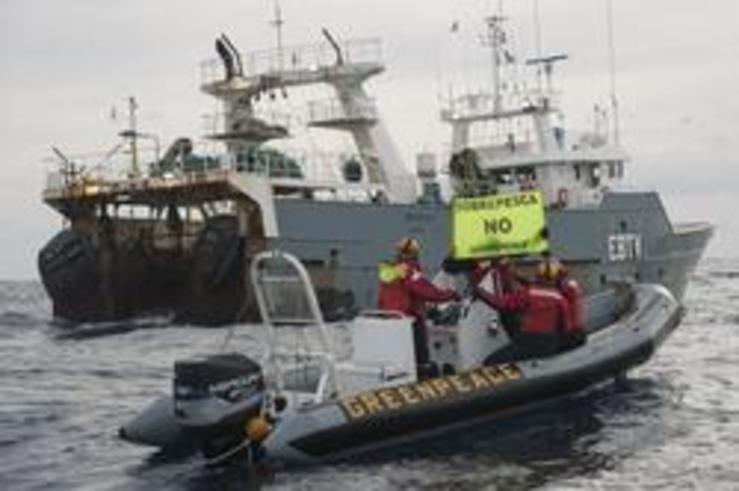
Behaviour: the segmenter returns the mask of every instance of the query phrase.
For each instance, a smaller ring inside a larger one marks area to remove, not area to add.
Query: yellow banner
[[[546,220],[542,194],[538,191],[496,195],[481,197],[455,199],[453,205],[453,254],[456,259],[486,258],[515,255],[537,254],[548,250],[549,246],[545,231],[546,227]]]

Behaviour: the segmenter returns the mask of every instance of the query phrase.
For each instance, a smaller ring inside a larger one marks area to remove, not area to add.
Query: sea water
[[[351,463],[258,476],[251,475],[241,466],[211,470],[194,456],[163,456],[152,450],[117,439],[116,430],[156,396],[170,391],[173,360],[218,349],[227,331],[173,326],[161,321],[72,331],[51,324],[50,303],[39,284],[30,282],[0,282],[0,490],[31,489],[333,489],[608,489],[739,489],[739,260],[705,260],[695,274],[685,300],[689,312],[680,327],[649,363],[631,373],[626,384],[608,384],[503,423],[492,423]],[[248,328],[239,330],[248,351],[258,352],[258,343],[249,341]]]

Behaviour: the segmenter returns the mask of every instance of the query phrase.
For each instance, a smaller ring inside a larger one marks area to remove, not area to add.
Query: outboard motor
[[[234,446],[244,439],[244,430],[246,422],[260,413],[264,396],[264,380],[261,368],[258,363],[245,356],[237,354],[220,354],[175,362],[174,397],[174,413],[177,423],[199,442],[201,449],[208,458]]]
[[[236,412],[241,414],[248,409],[258,410],[263,396],[264,382],[260,365],[246,356],[236,354],[220,354],[175,362],[174,396],[175,402],[175,414],[185,426],[198,427],[202,423],[207,427],[222,421],[226,423],[229,416]],[[234,406],[217,414],[201,410],[207,406],[201,402],[218,399]],[[240,411],[233,411],[237,406]]]
[[[166,449],[198,448],[208,457],[219,454],[243,441],[246,422],[260,413],[265,391],[261,367],[248,357],[236,354],[220,354],[211,356],[175,362],[174,397],[167,396],[157,399],[132,420],[119,429],[119,436],[128,441],[140,444],[154,446]]]

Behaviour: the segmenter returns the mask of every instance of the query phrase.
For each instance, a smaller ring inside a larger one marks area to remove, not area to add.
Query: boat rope
[[[229,449],[214,457],[206,459],[206,467],[213,467],[217,466],[221,464],[235,455],[244,449],[248,449],[248,457],[247,461],[251,463],[252,457],[252,453],[250,447],[250,442],[249,438],[245,438],[242,442],[235,446]]]

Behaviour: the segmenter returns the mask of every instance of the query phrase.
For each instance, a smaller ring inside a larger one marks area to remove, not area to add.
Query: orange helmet
[[[411,237],[406,237],[397,242],[395,246],[396,250],[399,255],[415,257],[418,256],[421,250],[421,246],[420,242],[416,239]]]
[[[542,279],[548,281],[555,281],[566,274],[566,269],[559,261],[555,259],[545,260],[540,263],[537,268],[537,276]]]

